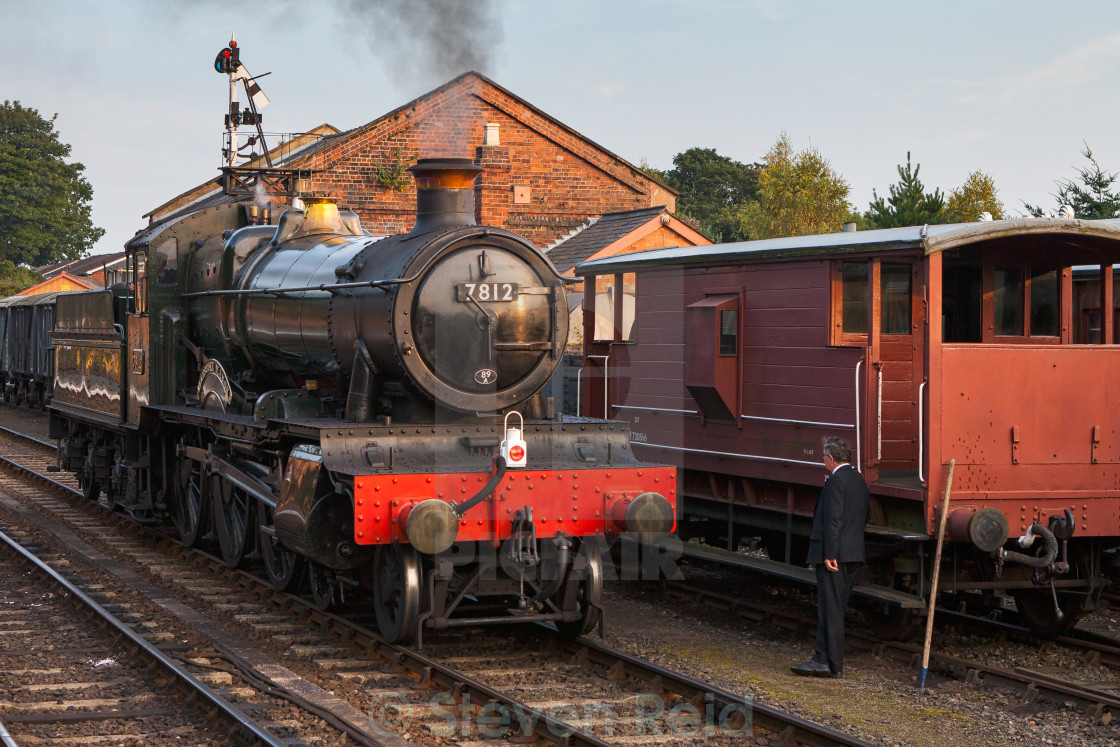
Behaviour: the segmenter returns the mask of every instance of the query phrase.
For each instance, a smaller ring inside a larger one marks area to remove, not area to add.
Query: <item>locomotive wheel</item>
[[[94,502],[98,501],[101,493],[100,485],[95,481],[90,473],[84,470],[79,475],[79,484],[83,494],[86,499]]]
[[[306,565],[304,557],[286,547],[275,535],[274,524],[274,509],[264,504],[257,506],[258,526],[257,538],[258,546],[271,586],[280,591],[293,591],[301,581]]]
[[[556,622],[560,637],[571,640],[591,632],[599,621],[600,609],[602,602],[602,574],[601,561],[596,553],[588,553],[588,569],[583,580],[575,587],[576,603],[581,612],[581,618],[570,622]],[[565,592],[570,586],[566,584],[561,589],[559,601],[562,610],[566,605],[567,600]]]
[[[202,465],[198,462],[184,457],[177,462],[175,482],[176,488],[173,521],[183,543],[189,547],[196,547],[209,530],[210,520],[210,509],[209,482],[202,473]]]
[[[373,592],[376,616],[381,636],[388,642],[408,646],[415,638],[417,620],[421,610],[421,569],[420,556],[413,548],[397,544],[375,546],[373,577]]]
[[[310,562],[308,566],[308,572],[309,584],[314,605],[321,610],[327,610],[335,606],[338,583],[335,571],[318,563]]]
[[[256,525],[254,518],[255,499],[247,493],[219,475],[212,476],[211,489],[215,523],[223,562],[230,568],[242,567],[253,548],[253,536]]]

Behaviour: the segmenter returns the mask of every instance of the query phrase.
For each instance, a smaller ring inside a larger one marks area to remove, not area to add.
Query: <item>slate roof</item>
[[[608,246],[657,217],[666,210],[663,205],[646,208],[605,214],[601,218],[589,220],[587,226],[550,248],[546,254],[559,272],[563,273]]]
[[[104,267],[114,265],[124,260],[126,256],[125,252],[95,255],[86,258],[75,260],[68,260],[35,268],[35,272],[48,279],[64,271],[74,277],[87,276],[99,271]]]

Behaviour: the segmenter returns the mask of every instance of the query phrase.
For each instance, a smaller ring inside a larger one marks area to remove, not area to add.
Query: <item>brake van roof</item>
[[[803,236],[691,247],[656,249],[579,263],[574,270],[578,276],[612,271],[623,272],[653,266],[732,264],[767,260],[839,255],[919,251],[927,255],[971,244],[1003,238],[1054,235],[1082,236],[1114,243],[1120,250],[1120,220],[1095,220],[1031,218],[956,224],[942,224]]]

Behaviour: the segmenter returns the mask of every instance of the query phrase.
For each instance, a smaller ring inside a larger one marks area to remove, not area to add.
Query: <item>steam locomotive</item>
[[[132,282],[107,290],[57,296],[50,436],[60,440],[62,465],[77,474],[87,498],[109,503],[145,522],[172,521],[183,541],[196,546],[212,533],[229,567],[260,562],[274,587],[292,591],[307,577],[314,601],[325,609],[360,588],[371,589],[380,631],[390,641],[410,643],[424,630],[492,622],[551,621],[568,637],[592,631],[599,617],[605,545],[625,533],[649,540],[674,530],[676,483],[675,469],[641,462],[631,453],[628,423],[562,416],[541,390],[561,364],[569,323],[563,280],[538,248],[518,234],[475,223],[473,180],[481,170],[468,159],[422,159],[410,169],[418,188],[416,225],[406,234],[376,239],[361,228],[357,215],[321,198],[278,215],[249,198],[196,209],[142,231],[127,244]]]

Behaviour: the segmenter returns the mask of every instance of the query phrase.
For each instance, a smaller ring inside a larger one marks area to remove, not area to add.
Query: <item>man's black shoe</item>
[[[790,670],[795,674],[801,676],[832,677],[833,675],[828,665],[811,660],[805,663],[793,665]]]

